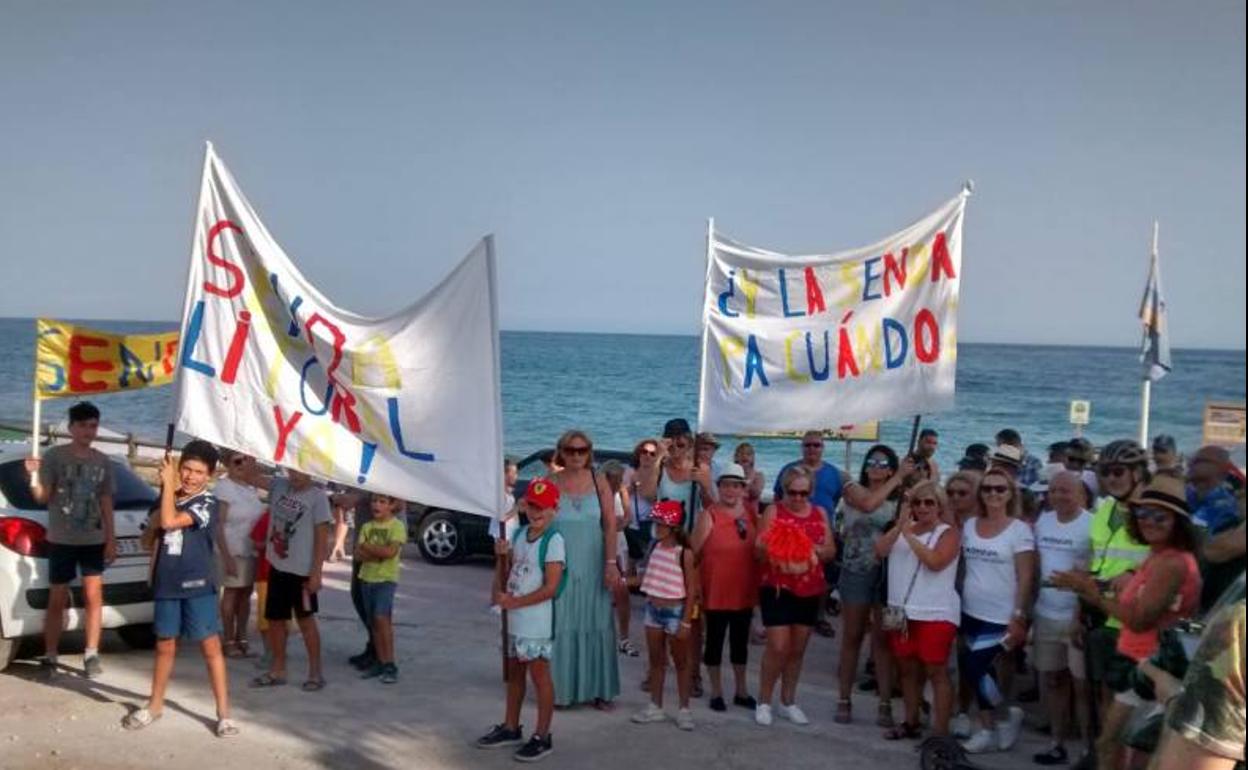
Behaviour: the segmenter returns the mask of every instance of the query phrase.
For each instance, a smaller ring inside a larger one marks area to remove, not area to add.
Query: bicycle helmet
[[[1101,451],[1099,458],[1099,466],[1104,467],[1115,465],[1148,467],[1148,457],[1147,453],[1136,440],[1125,439],[1110,442]]]

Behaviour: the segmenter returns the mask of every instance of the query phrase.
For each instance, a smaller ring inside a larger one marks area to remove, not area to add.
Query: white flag
[[[918,222],[870,246],[830,255],[791,256],[735,243],[712,230],[708,235],[708,266],[705,291],[699,430],[736,434],[834,429],[871,420],[938,411],[953,406],[956,368],[956,313],[961,272],[962,222],[968,192],[963,192]]]
[[[363,317],[338,308],[304,278],[265,227],[209,145],[202,180],[186,294],[176,386],[176,426],[185,433],[323,478],[431,505],[494,516],[502,508],[502,441],[495,266],[492,238],[484,238],[440,285],[409,307],[383,318]],[[402,275],[377,275],[360,266],[361,279],[393,286]]]

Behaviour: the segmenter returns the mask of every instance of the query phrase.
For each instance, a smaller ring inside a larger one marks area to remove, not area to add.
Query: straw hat
[[[1150,483],[1131,498],[1130,505],[1135,506],[1163,509],[1190,520],[1191,514],[1186,498],[1186,488],[1183,481],[1172,476],[1164,475],[1159,475],[1154,477]]]

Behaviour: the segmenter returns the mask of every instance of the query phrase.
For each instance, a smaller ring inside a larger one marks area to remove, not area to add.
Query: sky
[[[341,306],[366,315],[386,315],[423,295],[487,232],[497,236],[502,328],[688,334],[699,327],[707,216],[736,240],[791,253],[832,252],[870,243],[912,222],[956,193],[966,178],[976,182],[965,220],[959,337],[971,342],[1135,345],[1153,221],[1160,220],[1160,254],[1174,346],[1245,347],[1245,5],[1229,1],[859,3],[595,2],[314,3],[0,2],[0,315],[174,320],[180,313],[204,141],[210,139],[277,240],[310,280]]]

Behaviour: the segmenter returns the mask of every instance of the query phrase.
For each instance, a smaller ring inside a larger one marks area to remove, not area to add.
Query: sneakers
[[[39,666],[39,673],[42,678],[46,680],[51,680],[56,676],[58,665],[56,658],[45,657],[40,659]]]
[[[733,704],[740,707],[753,710],[758,706],[757,702],[753,696],[745,695],[744,696],[738,695],[733,697]]]
[[[952,736],[959,739],[965,739],[970,738],[973,732],[973,727],[969,715],[964,712],[956,715],[952,721],[950,728]]]
[[[512,729],[507,728],[505,724],[497,724],[485,735],[476,741],[476,747],[484,749],[502,748],[523,743],[522,726]]]
[[[98,655],[92,655],[84,659],[84,676],[89,679],[95,679],[103,674],[103,669]]]
[[[727,709],[725,701],[722,696],[716,696],[711,698],[708,704],[709,708],[713,711],[719,712],[723,712]]]
[[[759,704],[755,710],[755,723],[761,726],[768,726],[772,725],[773,720],[771,707],[766,704]]]
[[[514,760],[522,762],[536,762],[544,758],[553,751],[553,742],[550,735],[543,737],[534,734],[524,745],[513,754]]]
[[[695,728],[691,710],[687,708],[682,708],[677,711],[676,722],[678,728],[685,731],[691,731]]]
[[[632,716],[631,719],[634,723],[642,724],[662,722],[667,720],[667,715],[663,710],[652,702],[649,702],[646,707]]]
[[[370,646],[362,652],[349,658],[348,661],[351,666],[361,671],[365,671],[369,669],[376,660],[374,652]]]
[[[396,664],[392,663],[383,664],[380,679],[381,683],[389,685],[397,683],[398,679],[398,669]]]
[[[984,753],[998,749],[998,744],[997,737],[992,730],[984,728],[977,731],[967,740],[962,745],[963,749],[970,754]]]
[[[360,673],[360,679],[369,679],[378,677],[382,675],[385,669],[384,665],[378,662],[373,662],[371,666]]]
[[[802,709],[796,704],[787,705],[781,704],[778,708],[779,714],[787,719],[794,724],[803,726],[811,724],[809,720]]]
[[[1015,706],[1010,706],[1008,719],[1003,723],[997,724],[996,729],[997,744],[1000,751],[1008,751],[1013,748],[1019,738],[1024,719],[1024,712],[1022,708]]]
[[[618,641],[617,648],[617,653],[632,657],[639,657],[640,651],[629,638],[623,638]]]

